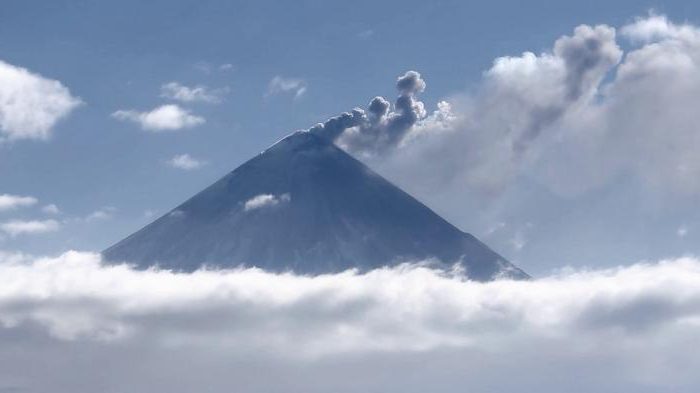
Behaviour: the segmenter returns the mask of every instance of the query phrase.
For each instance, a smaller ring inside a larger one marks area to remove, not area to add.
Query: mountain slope
[[[127,261],[143,268],[156,264],[162,267],[186,271],[195,270],[203,265],[226,267],[249,265],[273,271],[293,270],[298,273],[315,274],[340,271],[355,267],[362,270],[433,257],[447,264],[461,261],[471,279],[488,280],[502,273],[515,278],[526,278],[525,274],[472,236],[462,232],[416,200],[325,139],[308,132],[298,132],[283,139],[162,217],[103,252],[104,257],[111,261]]]

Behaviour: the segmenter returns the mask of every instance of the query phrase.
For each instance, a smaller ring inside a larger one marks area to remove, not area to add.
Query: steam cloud
[[[470,282],[458,274],[441,273],[416,264],[358,274],[351,272],[313,277],[268,273],[255,269],[185,273],[133,270],[126,266],[102,266],[97,254],[70,252],[56,258],[37,258],[8,254],[0,255],[0,388],[52,392],[111,390],[185,392],[204,385],[212,389],[263,391],[328,391],[387,390],[447,392],[509,390],[570,391],[572,379],[580,380],[579,392],[618,389],[692,391],[700,385],[696,371],[700,362],[693,348],[700,340],[700,260],[684,258],[597,271],[566,271],[532,281]]]
[[[418,72],[410,71],[397,80],[398,97],[393,106],[383,97],[374,98],[365,110],[357,108],[313,127],[311,131],[323,134],[403,185],[424,181],[443,181],[442,187],[459,184],[488,195],[500,193],[519,178],[533,179],[558,195],[574,196],[605,185],[624,174],[663,192],[696,195],[700,190],[700,161],[695,153],[700,146],[696,125],[699,121],[694,103],[700,96],[700,27],[689,24],[675,24],[664,16],[652,14],[621,27],[622,38],[632,44],[624,59],[615,28],[605,25],[576,27],[572,34],[557,38],[550,50],[541,53],[525,52],[518,56],[507,56],[496,58],[474,91],[457,93],[441,102],[431,114],[417,97],[427,85]],[[435,184],[417,184],[408,189],[434,189]],[[409,173],[414,181],[401,181]]]
[[[324,123],[320,123],[308,130],[339,143],[351,151],[373,153],[381,152],[398,144],[406,134],[418,121],[426,116],[424,104],[415,97],[425,89],[426,84],[417,71],[409,71],[397,79],[396,85],[399,95],[392,109],[388,100],[379,96],[370,101],[367,111],[357,108],[330,119]]]

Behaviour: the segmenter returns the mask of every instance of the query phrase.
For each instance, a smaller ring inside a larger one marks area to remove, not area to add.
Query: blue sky
[[[0,222],[55,220],[60,228],[46,233],[3,234],[0,249],[52,255],[69,249],[101,250],[162,214],[290,132],[305,129],[356,106],[365,106],[376,95],[395,98],[394,80],[408,70],[418,70],[428,86],[420,97],[430,113],[441,99],[456,102],[472,99],[485,86],[484,75],[498,57],[551,51],[556,39],[573,33],[575,26],[605,24],[619,29],[654,11],[676,23],[700,24],[700,4],[692,2],[594,2],[568,3],[556,1],[513,2],[257,2],[250,4],[209,1],[116,2],[112,3],[5,1],[0,8],[0,61],[61,83],[80,104],[49,129],[47,139],[21,138],[0,143],[0,194],[36,198],[35,204],[0,211]],[[437,188],[424,178],[439,177],[452,167],[419,172],[391,156],[362,158],[462,229],[476,235],[534,275],[565,265],[614,265],[699,252],[697,191],[677,192],[643,175],[622,173],[582,192],[569,193],[541,180],[542,172],[519,172],[497,191],[485,193],[469,182]],[[131,120],[162,105],[177,105],[182,116],[189,112],[191,125],[178,130],[154,132]],[[184,170],[168,163],[184,153],[203,165]],[[203,95],[188,99],[172,97],[182,87],[203,87]],[[559,167],[555,153],[532,167]],[[619,46],[626,52],[641,45],[618,37]],[[41,211],[47,204],[55,204],[60,213]],[[169,91],[162,86],[176,82]],[[613,70],[604,77],[614,79]]]
[[[119,1],[0,1],[0,392],[166,391],[335,392],[698,392],[700,361],[700,155],[700,1],[487,1],[317,2]],[[96,253],[165,213],[290,132],[311,127],[317,132],[337,133],[336,143],[461,228],[475,235],[533,276],[534,280],[477,282],[418,264],[368,271],[307,276],[250,269],[200,270],[188,273],[105,264]],[[316,126],[355,107],[353,127]]]

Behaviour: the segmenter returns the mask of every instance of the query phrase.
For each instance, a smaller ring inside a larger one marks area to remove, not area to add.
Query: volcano
[[[364,271],[405,262],[426,261],[437,267],[446,268],[459,264],[471,279],[485,281],[500,277],[523,279],[529,276],[473,236],[458,229],[418,201],[324,138],[313,133],[300,131],[284,138],[160,218],[104,251],[103,256],[107,261],[135,263],[140,269],[154,266],[188,272],[204,267],[227,268],[239,266],[253,266],[275,272],[291,271],[301,274],[318,274],[338,272],[353,268]]]

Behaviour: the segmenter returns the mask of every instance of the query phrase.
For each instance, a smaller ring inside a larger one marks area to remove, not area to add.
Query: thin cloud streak
[[[48,220],[12,220],[0,223],[0,231],[1,231],[13,237],[21,235],[27,235],[40,234],[58,231],[62,225],[58,221],[50,219]]]

